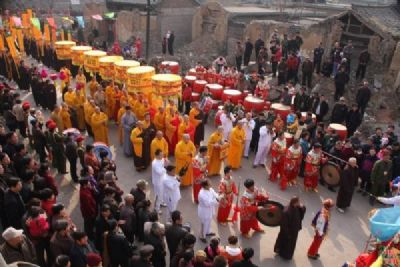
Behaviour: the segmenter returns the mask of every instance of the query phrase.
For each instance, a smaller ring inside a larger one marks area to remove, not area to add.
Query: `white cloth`
[[[249,153],[249,151],[251,140],[245,140],[244,148],[243,152],[244,150],[243,155],[246,157],[248,157]]]
[[[229,136],[231,131],[232,131],[233,126],[233,122],[236,120],[234,116],[231,114],[229,114],[229,117],[225,112],[220,116],[221,124],[224,130],[223,129],[224,138],[225,140],[229,140]]]
[[[154,193],[157,200],[155,203],[155,208],[158,212],[159,211],[161,202],[162,202],[164,197],[163,194],[163,181],[165,177],[166,173],[166,169],[164,167],[165,163],[164,159],[159,160],[155,158],[152,163],[152,181]]]
[[[177,207],[178,203],[181,198],[180,186],[180,182],[177,179],[177,177],[166,174],[164,179],[163,182],[163,189],[164,201],[167,205],[168,211],[171,213],[177,209]]]
[[[324,235],[324,230],[326,222],[326,220],[322,213],[323,212],[321,212],[318,217],[316,223],[316,229],[319,235],[322,236]]]
[[[268,129],[266,126],[262,126],[259,131],[260,136],[258,144],[258,148],[254,162],[254,165],[264,164],[264,166],[266,162],[266,158],[269,152],[272,143],[273,133],[268,131]]]
[[[253,119],[247,120],[249,119],[245,118],[240,121],[243,123],[243,128],[245,132],[245,140],[251,140],[252,138],[253,131],[255,127],[255,121]]]
[[[218,204],[218,194],[211,187],[208,191],[202,188],[199,193],[198,198],[199,203],[198,206],[198,216],[202,225],[202,234],[201,232],[202,237],[206,237],[206,234],[210,233],[211,221],[215,214],[215,209]]]
[[[384,204],[389,205],[394,205],[396,207],[400,207],[400,195],[390,198],[378,197],[378,200]]]

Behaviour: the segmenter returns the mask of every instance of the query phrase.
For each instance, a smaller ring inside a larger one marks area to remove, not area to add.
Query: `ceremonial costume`
[[[240,230],[243,235],[248,235],[249,231],[252,229],[256,231],[262,231],[259,225],[258,221],[256,217],[256,213],[258,210],[258,202],[268,200],[267,196],[262,194],[256,189],[253,193],[246,191],[244,193],[240,199]]]
[[[235,118],[231,113],[227,114],[224,111],[220,117],[221,123],[222,128],[223,126],[224,132],[224,140],[229,140],[229,136],[231,132],[233,127],[233,123],[236,119]]]
[[[71,122],[69,110],[68,110],[64,108],[62,108],[60,112],[60,116],[62,120],[63,127],[66,129],[72,128],[72,124]]]
[[[315,233],[313,241],[308,250],[308,256],[311,257],[318,257],[318,251],[322,242],[325,237],[327,233],[329,224],[330,216],[330,212],[327,208],[322,208],[315,216],[312,221],[312,225],[315,229]]]
[[[114,96],[115,94],[113,85],[110,85],[106,87],[105,91],[106,109],[106,113],[107,115],[110,119],[114,119],[114,112],[115,100]]]
[[[189,113],[189,117],[190,125],[191,123],[194,127],[195,128],[194,133],[194,144],[197,146],[199,146],[201,141],[205,140],[204,139],[204,122],[203,124],[204,115],[203,111],[202,111],[197,108],[192,108]]]
[[[307,155],[305,162],[304,177],[304,185],[306,189],[310,188],[316,190],[318,183],[319,174],[320,170],[320,166],[322,159],[322,154],[321,152],[317,153],[313,148]]]
[[[166,127],[166,116],[165,112],[162,112],[162,113],[159,111],[155,114],[153,122],[157,130],[162,131],[164,133],[165,133]]]
[[[209,159],[208,170],[208,175],[211,176],[219,175],[220,173],[221,166],[222,162],[221,155],[221,150],[226,148],[223,147],[226,146],[224,142],[223,134],[218,131],[215,131],[210,137],[208,141],[208,155]]]
[[[163,194],[164,198],[163,199],[166,204],[167,204],[167,208],[170,214],[174,211],[177,210],[177,206],[180,199],[181,199],[180,186],[180,182],[178,181],[176,176],[173,176],[166,174],[164,179],[163,182]]]
[[[117,120],[116,122],[118,126],[118,134],[119,144],[122,145],[123,143],[123,130],[121,122],[122,117],[126,111],[125,106],[123,106],[119,108],[117,116]]]
[[[163,183],[166,173],[165,164],[165,160],[163,159],[154,159],[152,162],[152,182],[153,186],[154,194],[157,200],[154,205],[155,210],[158,211],[160,210],[160,205],[162,202],[164,197],[163,194]]]
[[[300,168],[302,160],[302,150],[300,146],[299,145],[296,149],[293,145],[288,149],[287,148],[286,155],[284,161],[284,171],[282,176],[281,179],[280,185],[282,190],[286,190],[287,184],[292,184],[296,183],[296,179],[299,173]]]
[[[234,195],[238,196],[238,190],[236,185],[231,176],[226,176],[221,179],[221,181],[219,185],[219,193],[220,199],[219,203],[217,219],[219,223],[226,223],[230,213],[233,201]]]
[[[77,123],[78,129],[82,131],[83,130],[85,129],[85,121],[84,108],[83,108],[85,101],[85,97],[83,93],[78,91],[76,91],[75,105],[74,106],[77,118]]]
[[[244,129],[237,126],[231,131],[229,142],[229,146],[227,160],[228,165],[229,165],[234,169],[241,167],[241,161],[245,139],[246,137]]]
[[[188,169],[186,173],[182,178],[181,176],[181,185],[184,186],[188,186],[192,184],[193,174],[192,164],[193,158],[196,153],[196,149],[194,145],[191,141],[186,142],[182,140],[176,145],[175,152],[176,164],[176,168],[178,172],[184,167],[188,166]]]
[[[268,178],[272,181],[276,181],[279,173],[281,180],[284,175],[284,167],[286,148],[286,141],[285,139],[281,140],[279,137],[272,143],[271,150],[271,156],[272,160],[271,165],[271,171],[270,178]]]
[[[211,221],[215,214],[215,208],[218,204],[218,196],[216,192],[211,188],[207,190],[203,188],[202,188],[199,193],[198,200],[199,200],[198,209],[198,216],[200,220],[202,228],[201,235],[204,239],[211,231]]]
[[[88,132],[89,136],[93,136],[93,133],[91,125],[91,117],[95,111],[95,107],[88,101],[87,100],[84,104],[83,109],[84,107],[84,113],[85,125]]]
[[[99,83],[94,79],[92,79],[89,84],[89,88],[90,94],[93,98],[99,86]]]
[[[266,158],[269,152],[271,146],[273,135],[273,134],[265,125],[261,127],[260,126],[259,135],[258,147],[255,159],[253,164],[254,166],[258,166],[260,164],[264,164],[264,166],[266,162]]]
[[[169,143],[169,153],[170,155],[174,153],[176,145],[178,141],[178,130],[180,122],[180,119],[178,115],[177,114],[173,116],[166,115],[166,129],[165,134],[167,139]]]
[[[108,137],[108,130],[107,126],[108,118],[106,114],[102,112],[97,113],[96,111],[92,116],[91,119],[91,124],[92,130],[94,134],[94,138],[95,142],[102,142],[108,145],[109,144]]]
[[[179,126],[178,131],[178,140],[181,140],[184,133],[185,134],[189,134],[190,136],[191,141],[194,142],[195,127],[189,122],[182,121]]]
[[[130,137],[131,142],[133,146],[133,150],[134,164],[137,170],[141,170],[144,168],[143,153],[143,140],[142,136],[143,132],[143,129],[137,127],[132,130]]]
[[[76,87],[81,89],[84,97],[86,98],[86,78],[84,74],[83,73],[81,74],[77,74],[75,80],[76,78]]]
[[[160,137],[162,138],[160,139],[156,137],[156,138],[153,139],[151,143],[150,154],[151,152],[151,159],[153,160],[155,156],[155,152],[159,149],[163,152],[164,157],[168,157],[168,143],[164,137]]]
[[[64,129],[63,121],[60,112],[61,114],[61,110],[57,111],[56,112],[55,110],[51,112],[50,119],[54,121],[56,124],[58,131],[62,133]]]
[[[198,154],[194,159],[192,164],[193,172],[193,187],[192,185],[193,193],[193,198],[195,203],[198,203],[198,196],[199,192],[201,189],[201,183],[207,169],[208,161],[206,157],[202,157]]]

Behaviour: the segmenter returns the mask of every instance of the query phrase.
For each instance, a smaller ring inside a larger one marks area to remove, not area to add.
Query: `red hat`
[[[59,76],[60,80],[65,80],[67,78],[65,73],[62,71],[60,71]]]
[[[51,74],[50,77],[50,79],[54,81],[55,80],[57,79],[57,74]]]
[[[86,261],[88,266],[91,267],[96,267],[102,262],[102,258],[96,253],[88,253],[86,256]]]
[[[45,124],[46,126],[46,127],[51,123],[55,123],[52,119],[48,119],[50,120],[47,120]]]
[[[76,138],[76,142],[82,142],[85,138],[81,135],[80,135]]]
[[[52,130],[56,128],[57,126],[55,122],[51,122],[46,125],[49,130]]]
[[[30,108],[30,103],[25,101],[24,103],[23,101],[22,107],[25,111],[26,110]]]
[[[84,86],[80,83],[78,83],[76,86],[76,90],[79,90]]]
[[[46,70],[44,69],[42,69],[41,74],[41,78],[43,79],[47,78],[48,74]]]

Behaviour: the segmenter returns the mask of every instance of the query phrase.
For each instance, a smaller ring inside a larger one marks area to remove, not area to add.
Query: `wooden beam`
[[[373,36],[371,35],[360,34],[356,34],[349,32],[345,31],[347,32],[343,32],[344,35],[355,38],[368,39],[368,40]]]

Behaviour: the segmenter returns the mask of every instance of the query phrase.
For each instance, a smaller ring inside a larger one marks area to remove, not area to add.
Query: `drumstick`
[[[329,152],[322,151],[322,153],[330,157],[340,161],[347,164],[348,162],[331,154],[327,153]]]

